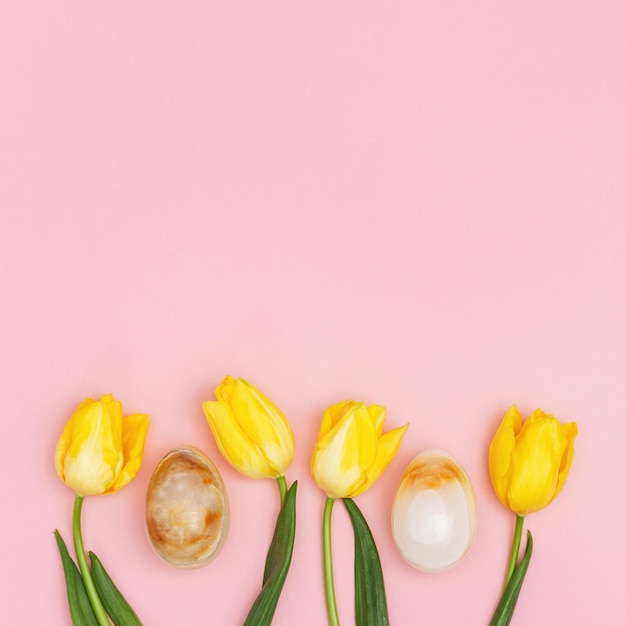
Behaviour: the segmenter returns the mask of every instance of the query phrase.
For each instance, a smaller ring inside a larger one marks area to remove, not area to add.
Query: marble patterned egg
[[[402,475],[394,499],[392,509],[392,532],[397,549],[405,560],[414,567],[425,572],[439,572],[453,567],[465,556],[472,544],[476,528],[476,505],[474,491],[467,475],[456,459],[445,451],[437,449],[429,449],[416,456]]]
[[[216,467],[200,450],[190,446],[182,446],[168,452],[156,466],[149,483],[146,498],[145,520],[148,537],[155,551],[165,562],[178,568],[189,569],[204,566],[216,557],[223,545],[228,532],[230,517],[228,500],[225,486]]]

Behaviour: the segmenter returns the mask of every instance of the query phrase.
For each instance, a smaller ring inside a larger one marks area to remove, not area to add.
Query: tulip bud
[[[537,409],[522,424],[522,416],[514,404],[506,413],[492,441],[489,452],[489,470],[494,490],[501,502],[517,515],[522,517],[545,507],[552,502],[561,490],[566,481],[572,461],[574,452],[573,442],[577,434],[577,426],[575,422],[561,424],[556,418]]]
[[[397,452],[408,424],[382,434],[385,415],[385,407],[374,405],[368,407],[363,403],[352,401],[345,401],[330,407],[325,411],[311,460],[311,473],[316,483],[330,498],[351,498],[367,490],[382,474]]]
[[[118,491],[135,477],[141,465],[149,422],[148,415],[136,414],[122,418],[122,404],[114,399],[110,393],[95,401],[89,398],[82,402],[65,425],[55,451],[55,467],[60,478],[79,496],[94,495]]]
[[[215,390],[217,401],[204,401],[203,410],[220,452],[240,473],[252,478],[277,478],[284,475],[294,456],[294,437],[290,425],[278,407],[251,384],[244,380],[226,376],[222,382]]]

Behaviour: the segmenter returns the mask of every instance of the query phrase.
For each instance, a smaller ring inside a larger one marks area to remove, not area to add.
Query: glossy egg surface
[[[474,539],[476,527],[476,507],[474,491],[466,473],[454,457],[442,450],[430,448],[414,458],[401,477],[392,505],[392,530],[395,543],[400,553],[409,564],[422,571],[431,572],[443,571],[454,566],[465,556]]]
[[[149,539],[157,554],[170,565],[185,569],[201,567],[209,563],[217,556],[227,536],[230,518],[227,494],[223,481],[216,467],[200,450],[190,446],[182,446],[167,453],[157,465],[149,482],[146,499],[146,528]]]

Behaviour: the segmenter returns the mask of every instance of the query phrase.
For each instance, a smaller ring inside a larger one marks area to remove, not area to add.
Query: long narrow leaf
[[[265,585],[270,577],[275,576],[284,564],[286,557],[291,558],[295,534],[296,512],[296,503],[297,481],[295,481],[290,489],[286,492],[283,505],[279,514],[271,543],[266,558],[263,579],[263,585]]]
[[[55,536],[62,562],[64,573],[70,614],[73,626],[98,626],[98,622],[89,601],[80,572],[74,561],[70,556],[65,543],[58,530],[55,530]]]
[[[527,537],[527,543],[524,556],[514,571],[505,589],[489,626],[508,626],[511,621],[521,589],[530,561],[532,555],[533,545],[532,534],[528,530]]]
[[[104,607],[116,626],[142,626],[139,619],[127,601],[116,586],[98,558],[93,552],[89,552],[91,563],[92,576],[96,589]]]
[[[284,502],[278,516],[272,541],[267,555],[262,588],[250,610],[243,626],[269,626],[272,621],[289,569],[292,557],[295,537],[296,519],[296,503],[297,481],[295,481],[286,494]]]
[[[344,499],[344,503],[351,519],[354,531],[355,544],[355,618],[356,626],[389,626],[389,620],[382,568],[375,542],[368,525],[357,505],[350,499]]]

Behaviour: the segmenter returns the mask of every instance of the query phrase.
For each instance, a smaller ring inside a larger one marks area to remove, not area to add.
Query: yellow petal
[[[498,497],[505,505],[509,507],[508,494],[510,479],[510,468],[512,453],[515,448],[517,435],[520,431],[522,426],[522,417],[516,406],[512,405],[506,413],[491,443],[489,451],[489,469],[492,485]]]
[[[149,416],[142,414],[134,414],[128,416],[122,420],[123,434],[123,446],[124,464],[113,486],[108,491],[117,491],[134,479],[140,468],[143,459],[144,451],[144,446],[150,422]]]
[[[377,441],[377,445],[375,461],[368,471],[366,483],[359,488],[351,497],[358,495],[371,487],[378,479],[386,469],[397,453],[399,449],[402,439],[408,428],[408,424],[394,429],[382,435]]]
[[[574,441],[578,432],[578,428],[576,422],[572,422],[561,425],[561,431],[566,441],[566,447],[562,458],[561,465],[559,469],[559,473],[556,490],[554,496],[555,497],[559,494],[567,479],[573,459],[574,453]]]
[[[69,487],[80,496],[102,494],[112,486],[123,465],[122,426],[122,411],[121,404],[113,400],[112,395],[105,395],[98,402],[88,399],[81,403],[65,426],[55,454],[55,463],[59,475]]]
[[[283,475],[294,456],[294,437],[290,425],[281,411],[273,402],[252,385],[243,379],[237,379],[231,397],[231,409],[234,417],[248,437],[259,447],[272,469],[273,475]]]
[[[327,408],[324,412],[318,435],[318,439],[322,438],[330,432],[346,414],[349,411],[358,403],[354,401],[351,400],[347,401],[341,402]]]
[[[375,429],[377,437],[382,434],[385,418],[386,413],[386,409],[384,406],[376,405],[372,405],[367,407]]]
[[[330,431],[318,439],[311,461],[311,472],[316,483],[331,497],[339,498],[350,497],[366,483],[368,469],[373,465],[376,455],[376,433],[366,406],[362,403],[350,402],[341,404],[340,409],[329,412],[335,417],[345,410],[343,415]]]
[[[566,448],[567,442],[561,431],[559,422],[552,416],[537,413],[526,420],[519,435],[516,447],[511,456],[511,465],[512,469],[508,496],[510,508],[519,515],[524,515],[541,509],[548,505],[555,497],[561,460]]]
[[[345,442],[346,448],[344,452],[341,469],[343,471],[358,466],[364,474],[373,464],[376,458],[377,442],[377,436],[375,428],[367,408],[364,403],[356,403],[347,415],[351,415],[349,432]]]
[[[254,478],[277,477],[273,474],[274,470],[268,463],[258,447],[246,434],[234,418],[230,409],[225,403],[218,401],[205,401],[202,406],[208,423],[220,452],[233,467],[245,475]]]
[[[227,375],[218,386],[215,390],[216,398],[218,402],[221,402],[229,406],[232,404],[232,400],[231,400],[234,389],[235,389],[236,381],[231,375]]]

